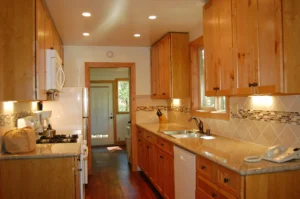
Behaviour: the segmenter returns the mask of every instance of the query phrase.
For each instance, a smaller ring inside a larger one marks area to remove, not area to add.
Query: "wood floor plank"
[[[147,178],[142,172],[130,172],[130,166],[127,161],[126,150],[124,149],[121,151],[110,152],[104,147],[99,148],[92,148],[92,174],[89,178],[89,182],[86,186],[86,190],[85,194],[87,199],[162,199],[161,195],[156,191],[154,187]]]

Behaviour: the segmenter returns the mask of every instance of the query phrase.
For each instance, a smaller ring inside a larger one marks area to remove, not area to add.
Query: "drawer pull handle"
[[[229,179],[228,178],[224,178],[224,183],[230,182],[229,181]]]
[[[203,170],[206,169],[206,166],[201,166],[202,171]]]
[[[215,198],[217,195],[214,193],[212,193],[212,197]]]

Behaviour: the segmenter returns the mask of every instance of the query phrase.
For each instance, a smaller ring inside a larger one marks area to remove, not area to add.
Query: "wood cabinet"
[[[300,191],[295,183],[300,176],[300,170],[290,171],[285,171],[273,173],[260,174],[243,176],[218,164],[215,163],[201,156],[197,156],[196,167],[196,198],[199,199],[207,198],[237,199],[252,199],[263,198],[268,199],[275,198],[279,199],[294,198],[300,197]]]
[[[232,26],[232,13],[231,0],[214,0],[209,2],[204,6],[203,13],[204,49],[205,53],[205,95],[208,96],[217,96],[215,95],[226,96],[231,95],[231,91],[233,84],[233,59]]]
[[[33,159],[4,160],[0,160],[0,198],[18,199],[21,198],[43,198],[47,199],[60,198],[80,198],[78,187],[79,180],[77,157],[65,157],[63,158],[55,158]]]
[[[283,66],[282,59],[282,27],[281,0],[269,0],[263,1],[259,0],[241,1],[233,0],[234,18],[235,22],[233,26],[234,32],[234,48],[237,50],[235,55],[237,60],[235,73],[236,75],[236,88],[234,92],[236,94],[256,94],[279,93],[283,91],[281,87],[281,78]]]
[[[138,164],[145,174],[150,180],[163,197],[167,199],[174,199],[174,163],[173,152],[170,151],[171,147],[173,150],[173,144],[163,139],[156,136],[152,133],[138,128]],[[139,144],[143,141],[144,139],[144,144]]]
[[[53,25],[49,14],[43,0],[37,0],[21,1],[14,0],[10,1],[1,1],[0,8],[1,27],[3,27],[0,33],[0,61],[0,101],[46,100],[45,50],[50,44],[49,27],[49,23]]]
[[[203,22],[204,36],[205,62],[206,88],[206,95],[219,95],[231,93],[230,88],[233,95],[272,94],[295,94],[300,93],[300,79],[296,77],[300,71],[300,59],[297,53],[299,51],[300,41],[299,37],[300,31],[298,25],[300,21],[299,17],[297,17],[300,13],[300,2],[295,0],[250,0],[246,1],[230,0],[210,0],[204,7],[204,18]]]
[[[155,99],[159,99],[180,98],[189,97],[189,75],[188,48],[189,39],[188,34],[184,33],[169,33],[166,35],[151,47],[151,97]]]

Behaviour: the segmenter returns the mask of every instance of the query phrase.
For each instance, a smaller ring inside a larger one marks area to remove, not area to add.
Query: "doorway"
[[[136,87],[135,72],[135,63],[122,63],[102,62],[85,62],[85,86],[89,89],[90,97],[91,101],[91,90],[94,82],[91,81],[91,70],[96,68],[118,69],[127,68],[129,75],[129,86],[130,90],[129,107],[130,110],[129,113],[123,113],[125,114],[129,114],[130,116],[131,123],[129,124],[131,128],[132,146],[131,145],[132,151],[131,155],[132,159],[132,167],[131,167],[133,171],[137,171],[136,146],[136,131],[135,127],[136,117],[135,111],[136,107],[135,94]],[[88,140],[87,144],[88,144],[89,151],[93,151],[91,149],[92,144],[91,139],[91,128],[88,128]],[[92,164],[92,156],[93,155],[89,154],[88,161],[89,174],[91,174]],[[117,89],[116,82],[114,88],[114,101],[118,101],[116,100],[120,98],[116,94]],[[115,133],[114,135],[114,145],[118,140]],[[114,106],[114,114],[118,111],[116,106]],[[89,126],[91,127],[91,118],[89,118]],[[90,116],[92,107],[90,105],[89,110]],[[114,132],[116,129],[116,125],[114,125]],[[117,117],[113,117],[114,122]],[[120,117],[124,119],[124,115]]]
[[[91,120],[91,146],[108,145],[114,145],[114,123],[113,116],[114,118],[113,107],[114,103],[113,102],[113,82],[109,83],[91,83],[90,94]]]

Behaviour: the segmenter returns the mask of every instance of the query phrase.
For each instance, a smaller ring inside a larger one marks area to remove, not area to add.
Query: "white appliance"
[[[187,151],[176,146],[174,146],[174,164],[175,186],[175,199],[195,199],[196,183],[196,155]]]
[[[52,110],[52,114],[51,121],[52,127],[56,129],[57,134],[65,134],[68,132],[82,132],[82,154],[87,154],[87,149],[86,142],[87,138],[88,122],[88,89],[80,87],[64,87],[60,93],[60,97],[58,101],[43,101],[43,110]],[[82,185],[88,183],[88,162],[87,155],[81,155],[82,173],[81,177],[82,181]],[[85,186],[81,186],[82,188]]]
[[[62,67],[62,61],[58,54],[55,50],[51,49],[47,49],[46,52],[46,90],[56,90],[61,91],[64,85],[65,81],[65,74]]]

